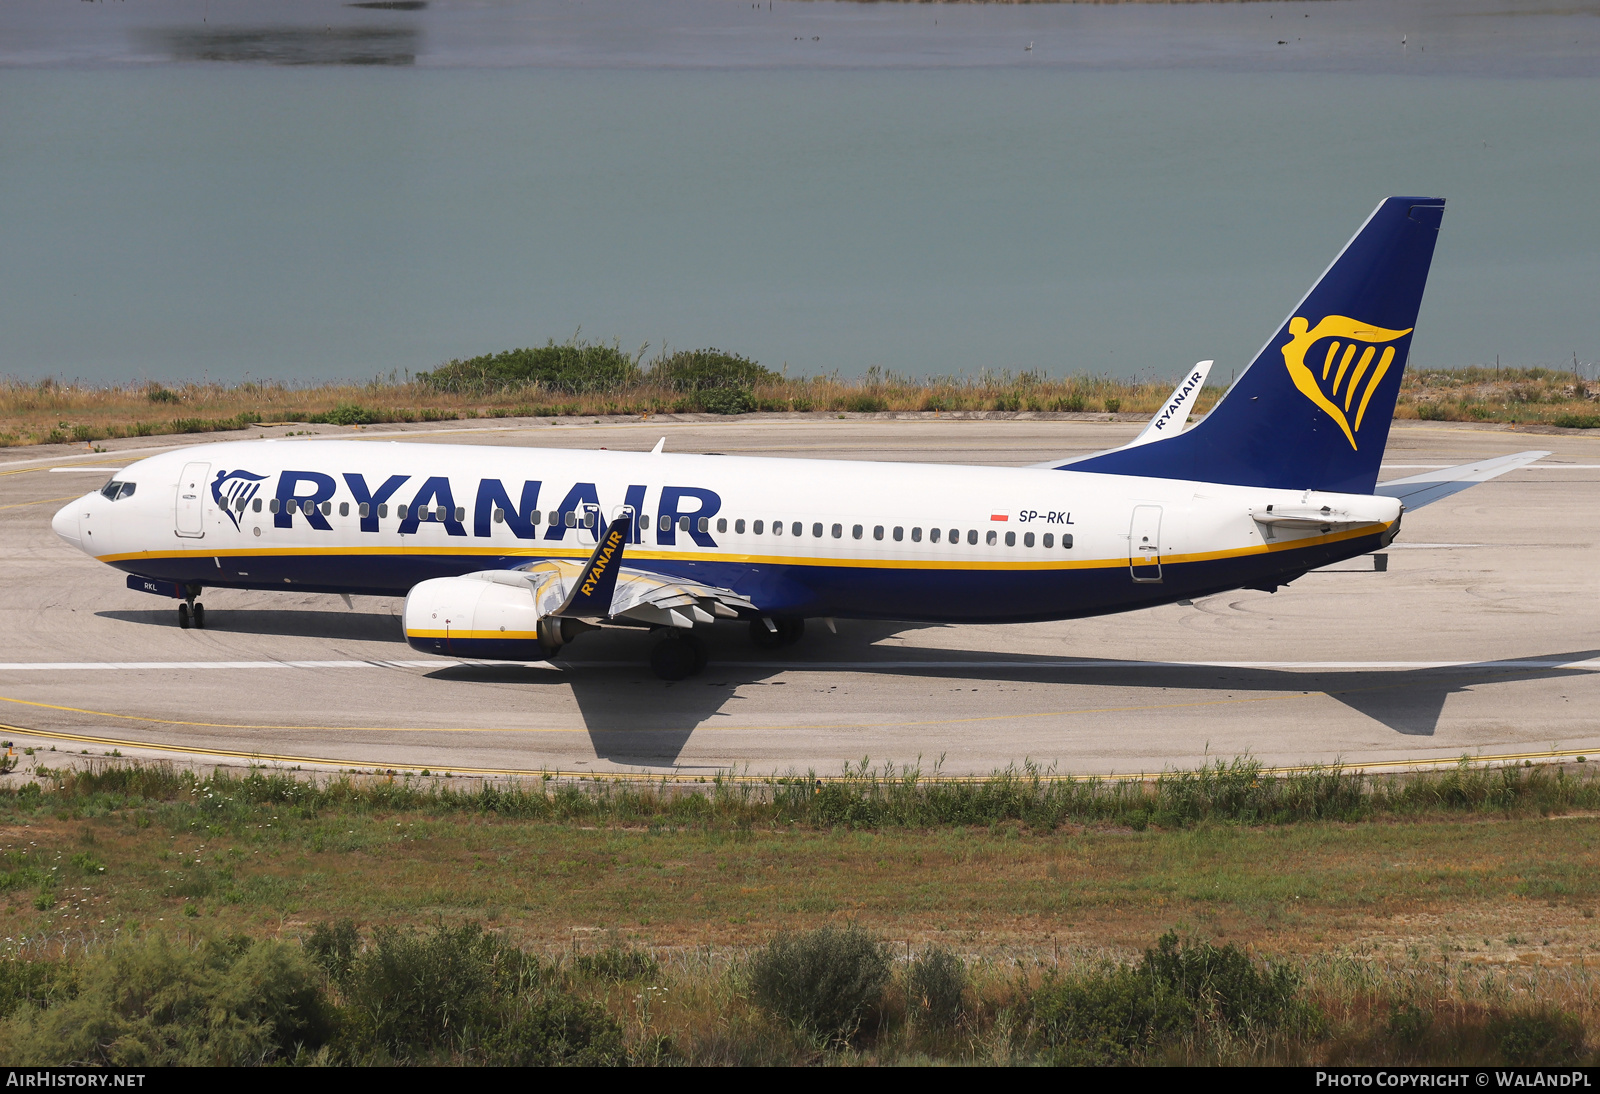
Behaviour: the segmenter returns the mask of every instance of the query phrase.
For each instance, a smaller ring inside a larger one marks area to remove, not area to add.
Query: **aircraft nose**
[[[81,547],[81,538],[79,522],[79,514],[82,504],[82,499],[76,499],[59,510],[52,519],[52,529],[60,537],[75,547]]]

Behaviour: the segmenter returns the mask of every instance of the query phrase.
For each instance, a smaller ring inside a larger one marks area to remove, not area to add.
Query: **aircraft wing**
[[[1179,382],[1158,411],[1134,440],[1111,451],[1137,447],[1181,433],[1214,362],[1207,360],[1197,363]],[[1098,452],[1070,458],[1053,460],[1031,466],[1041,468],[1058,469],[1084,459],[1104,454]]]
[[[643,624],[689,628],[696,623],[709,623],[718,618],[733,618],[758,612],[753,602],[729,590],[665,576],[624,564],[618,571],[607,609],[594,613],[595,618],[627,620]],[[543,617],[569,614],[569,603],[580,590],[586,565],[566,560],[551,560],[532,565],[514,573],[531,583],[538,616]]]
[[[1376,485],[1375,494],[1399,499],[1409,512],[1552,455],[1547,451],[1531,450],[1514,454],[1438,470],[1404,478],[1385,481]]]

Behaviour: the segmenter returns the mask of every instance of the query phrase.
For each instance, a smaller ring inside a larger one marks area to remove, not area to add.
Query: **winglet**
[[[661,454],[663,450],[665,442],[667,438],[663,435],[658,441],[649,454]]]
[[[633,516],[625,514],[610,523],[580,574],[566,600],[552,615],[559,617],[585,619],[603,619],[610,617],[614,592],[625,546],[630,536]]]
[[[1131,448],[1181,433],[1204,385],[1207,376],[1214,362],[1210,359],[1197,363],[1192,370],[1181,379],[1170,396],[1140,434],[1125,447]]]
[[[1413,511],[1426,505],[1535,462],[1552,454],[1547,451],[1532,450],[1443,469],[1429,471],[1418,475],[1386,481],[1375,486],[1375,494],[1399,499],[1408,511]]]

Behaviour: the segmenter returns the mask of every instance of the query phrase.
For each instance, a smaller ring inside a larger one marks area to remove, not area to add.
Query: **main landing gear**
[[[205,628],[205,613],[203,605],[196,600],[200,591],[198,587],[191,587],[183,603],[178,606],[178,618],[180,628],[187,629],[192,625],[197,628]]]

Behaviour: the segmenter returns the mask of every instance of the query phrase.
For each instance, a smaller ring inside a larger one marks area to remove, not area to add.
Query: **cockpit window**
[[[113,501],[132,496],[136,488],[136,483],[112,480],[103,487],[99,493],[107,499]]]

